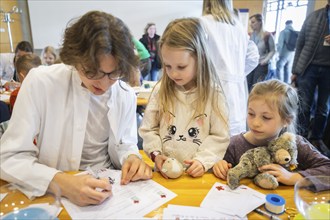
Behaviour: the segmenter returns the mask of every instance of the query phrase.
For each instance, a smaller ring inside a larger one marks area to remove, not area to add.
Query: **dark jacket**
[[[295,55],[293,65],[292,73],[298,75],[302,75],[305,71],[312,61],[315,54],[320,41],[324,41],[323,37],[325,32],[327,29],[327,12],[329,5],[326,6],[326,7],[313,12],[306,18],[303,25],[298,37]]]
[[[155,56],[154,61],[152,64],[152,66],[154,66],[158,68],[159,70],[161,67],[161,62],[159,56],[159,49],[158,42],[160,38],[160,36],[156,34],[155,35],[153,39],[156,43],[156,52]],[[144,34],[139,40],[145,47],[148,51],[150,54],[150,51],[148,47],[148,34]]]

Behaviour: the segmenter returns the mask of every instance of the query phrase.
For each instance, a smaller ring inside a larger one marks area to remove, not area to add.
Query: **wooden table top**
[[[202,177],[198,178],[193,178],[185,174],[177,179],[166,179],[162,177],[160,173],[154,172],[153,176],[153,180],[177,194],[177,197],[176,197],[167,203],[156,209],[144,217],[156,217],[161,220],[162,213],[164,208],[166,208],[168,204],[182,205],[189,206],[195,206],[199,207],[202,201],[209,191],[215,182],[219,182],[225,184],[227,183],[217,178],[211,173],[205,173]],[[286,186],[280,185],[277,189],[273,190],[265,190],[258,187],[249,179],[243,179],[240,183],[265,194],[277,194],[285,198],[286,202],[286,208],[289,209],[296,208],[294,201],[294,190],[293,186]],[[254,212],[248,213],[248,219],[266,219],[266,217],[258,214]],[[58,218],[60,219],[71,219],[64,207]],[[15,201],[26,200],[26,197],[21,193],[17,193],[17,200],[15,197]],[[29,202],[32,203],[38,203],[45,202],[45,198],[41,197]],[[143,153],[143,158],[148,164],[152,166],[153,164],[147,156]],[[289,214],[285,213],[279,216],[282,219],[288,219],[288,215]],[[0,179],[0,186],[6,184],[6,182]],[[261,209],[264,209],[262,205]]]
[[[4,101],[7,104],[9,104],[10,92],[6,92],[8,91],[5,92],[0,94],[0,100]],[[138,97],[137,100],[137,105],[140,106],[146,106],[148,103],[148,99],[144,98],[142,98]]]
[[[140,106],[146,106],[148,103],[148,99],[143,98],[139,98],[138,96],[137,101],[137,105]]]

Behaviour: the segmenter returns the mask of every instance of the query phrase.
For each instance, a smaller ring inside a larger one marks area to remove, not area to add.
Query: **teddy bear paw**
[[[276,189],[278,186],[279,185],[277,179],[272,175],[266,173],[262,173],[258,175],[254,178],[254,183],[260,187],[266,189]]]
[[[237,188],[239,185],[239,178],[235,175],[234,174],[229,172],[227,178],[227,183],[230,189],[232,189],[232,190]]]

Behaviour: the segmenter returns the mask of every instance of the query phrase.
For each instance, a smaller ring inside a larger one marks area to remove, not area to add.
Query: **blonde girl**
[[[50,65],[54,64],[57,59],[57,54],[55,48],[51,46],[48,46],[44,48],[42,54],[42,58],[44,66],[45,65]]]
[[[139,131],[140,135],[143,139],[143,146],[144,150],[151,158],[155,163],[156,168],[160,170],[167,157],[171,157],[175,158],[188,167],[186,172],[193,177],[201,176],[212,167],[217,160],[223,156],[229,142],[228,112],[224,96],[213,64],[208,55],[205,41],[206,35],[198,19],[190,18],[184,18],[172,21],[167,27],[160,41],[160,52],[163,68],[163,76],[160,82],[156,86],[151,96]],[[167,177],[163,172],[162,174],[166,179]]]
[[[255,84],[249,96],[248,103],[248,112],[247,123],[250,131],[231,137],[229,146],[223,160],[219,161],[213,168],[214,174],[218,177],[225,180],[227,177],[228,169],[237,165],[242,154],[251,149],[269,144],[268,142],[278,137],[285,131],[295,133],[295,127],[299,100],[297,93],[294,88],[287,84],[278,80],[271,80]],[[324,175],[330,168],[330,160],[322,154],[303,137],[296,135],[296,140],[298,151],[298,167],[294,172],[290,172],[278,164],[272,164],[263,166],[258,169],[262,172],[266,172],[275,176],[280,183],[287,185],[294,185],[300,179],[305,176],[316,175]]]

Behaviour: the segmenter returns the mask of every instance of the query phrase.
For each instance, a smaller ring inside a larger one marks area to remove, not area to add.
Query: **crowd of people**
[[[55,185],[60,188],[64,197],[81,206],[100,203],[112,196],[112,185],[105,179],[97,179],[90,175],[73,176],[64,171],[109,168],[122,170],[121,184],[153,178],[152,168],[143,161],[137,146],[137,129],[143,140],[143,150],[155,163],[155,167],[165,178],[169,178],[161,170],[164,161],[171,156],[187,167],[186,173],[193,177],[200,177],[210,170],[220,179],[226,180],[228,171],[237,164],[241,155],[249,149],[265,145],[287,131],[296,134],[299,166],[292,173],[275,163],[260,168],[261,172],[273,174],[281,184],[292,185],[305,176],[325,174],[330,167],[329,150],[322,140],[329,115],[330,55],[329,14],[330,0],[326,7],[312,13],[307,17],[299,34],[295,52],[282,52],[293,22],[287,22],[286,29],[280,36],[278,69],[279,79],[266,80],[269,71],[268,64],[276,52],[275,37],[265,30],[261,14],[251,15],[250,20],[252,34],[248,35],[228,0],[203,0],[202,15],[198,18],[179,18],[170,22],[161,36],[156,34],[156,23],[148,23],[140,41],[134,38],[126,24],[119,18],[105,12],[91,11],[70,22],[64,33],[63,42],[58,55],[52,46],[43,50],[41,59],[33,53],[33,47],[26,42],[17,45],[14,61],[16,81],[21,83],[10,118],[5,126],[0,126],[1,143],[0,156],[1,179],[17,184],[28,197],[41,196],[48,191],[55,191]],[[152,92],[139,129],[136,120],[136,96],[132,86],[132,79],[158,81]],[[312,111],[315,123],[310,124]],[[288,79],[292,71],[291,81]]]

